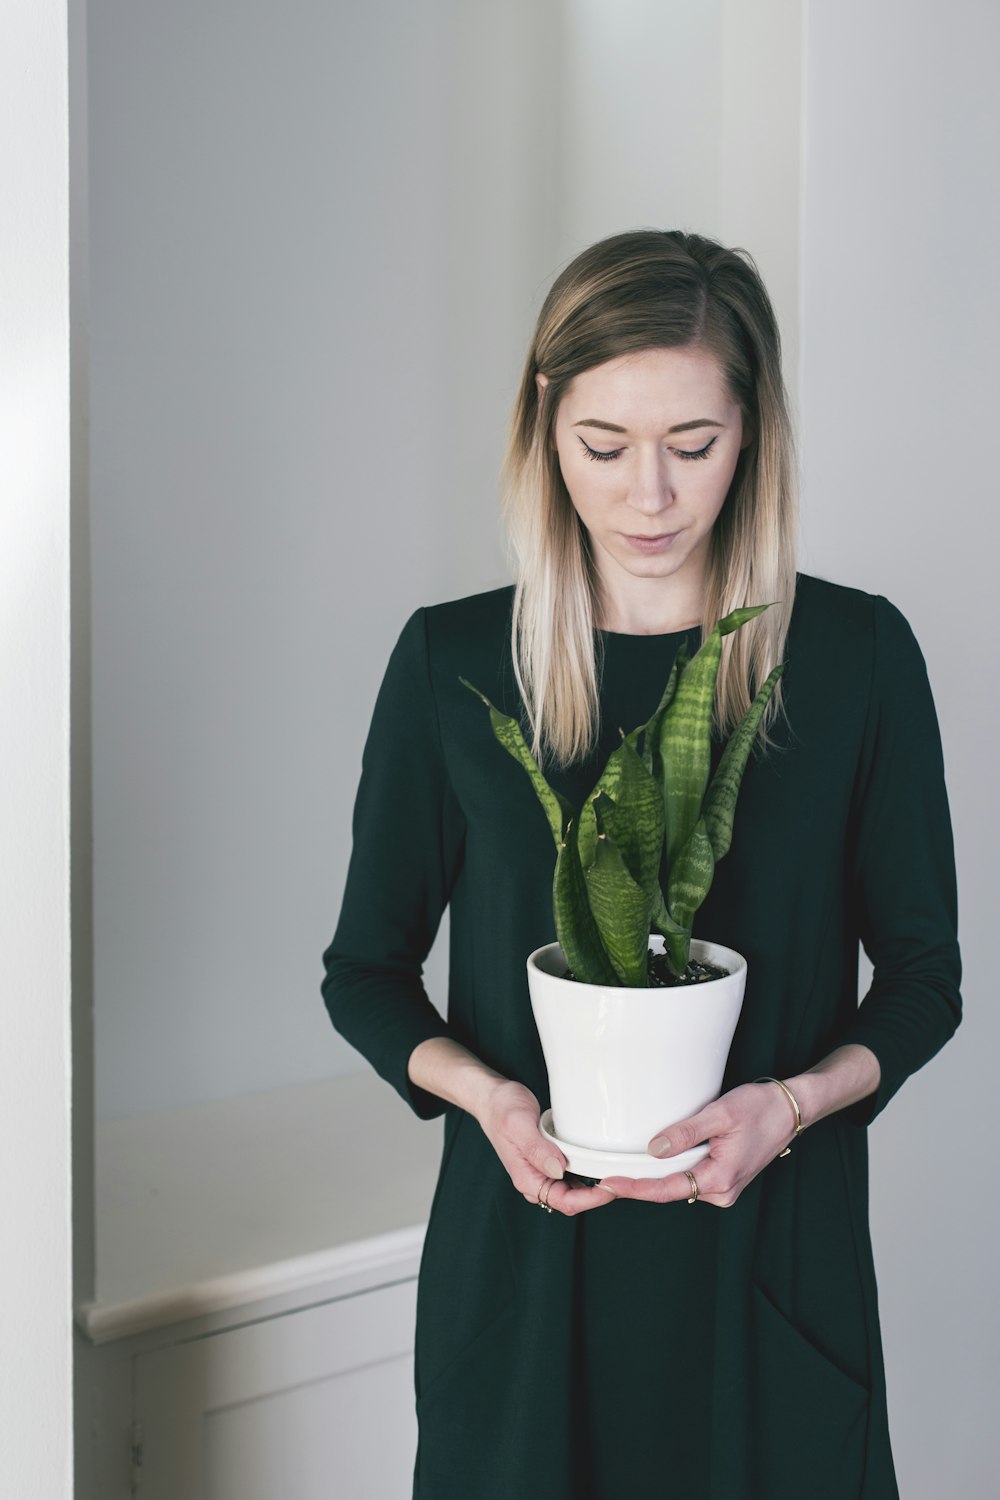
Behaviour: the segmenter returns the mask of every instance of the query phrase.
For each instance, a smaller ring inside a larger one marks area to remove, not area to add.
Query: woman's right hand
[[[540,1104],[528,1088],[486,1066],[475,1054],[451,1037],[432,1036],[419,1043],[409,1056],[407,1073],[416,1085],[454,1104],[476,1118],[515,1186],[528,1203],[537,1204],[545,1197],[550,1208],[570,1216],[611,1201],[616,1196],[611,1188],[577,1186],[561,1180],[567,1165],[560,1151],[540,1133]]]
[[[567,1164],[561,1152],[540,1132],[541,1107],[531,1090],[515,1081],[503,1079],[494,1085],[478,1108],[476,1117],[516,1188],[529,1203],[537,1205],[545,1195],[543,1184],[550,1181],[546,1204],[553,1210],[570,1216],[612,1202],[615,1194],[609,1189],[571,1185],[562,1179]]]

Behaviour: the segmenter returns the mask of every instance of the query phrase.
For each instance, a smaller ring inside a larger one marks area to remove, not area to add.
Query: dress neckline
[[[701,624],[696,624],[686,628],[676,631],[645,634],[612,631],[599,628],[595,628],[595,634],[599,635],[605,642],[614,641],[653,641],[676,640],[701,629]]]

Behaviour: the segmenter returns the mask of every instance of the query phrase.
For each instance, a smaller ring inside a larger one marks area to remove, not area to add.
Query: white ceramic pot
[[[585,1173],[631,1169],[624,1158],[635,1154],[645,1177],[684,1169],[678,1156],[666,1169],[646,1152],[649,1140],[663,1127],[695,1113],[718,1096],[744,996],[747,968],[743,955],[719,944],[691,939],[691,957],[729,969],[727,977],[691,985],[643,988],[590,985],[563,978],[567,965],[558,942],[533,951],[527,961],[530,998],[548,1072],[552,1119],[543,1116],[543,1130],[565,1148],[568,1142],[581,1149],[569,1168]],[[706,1147],[684,1154],[684,1166],[705,1156]],[[649,946],[662,952],[663,938],[652,934]]]

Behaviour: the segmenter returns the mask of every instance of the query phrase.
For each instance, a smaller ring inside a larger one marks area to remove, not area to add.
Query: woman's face
[[[563,478],[574,506],[590,536],[597,569],[613,593],[633,587],[628,580],[674,577],[698,587],[704,575],[711,529],[725,501],[741,449],[750,441],[717,359],[701,347],[655,348],[613,359],[578,374],[563,393],[555,420],[555,442]]]

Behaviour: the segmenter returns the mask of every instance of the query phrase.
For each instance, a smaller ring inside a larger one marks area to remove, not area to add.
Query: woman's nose
[[[675,498],[667,466],[656,454],[639,464],[634,484],[628,496],[628,503],[641,514],[653,515],[670,506]]]

